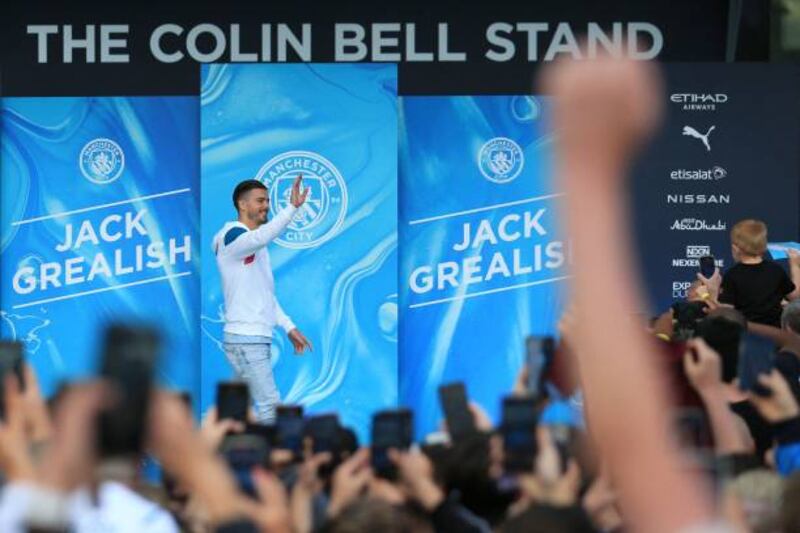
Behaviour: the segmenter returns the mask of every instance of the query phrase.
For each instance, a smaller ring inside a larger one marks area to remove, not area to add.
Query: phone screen
[[[775,344],[768,339],[745,332],[742,338],[739,356],[738,366],[739,388],[744,391],[751,391],[759,395],[768,395],[770,391],[758,383],[758,374],[768,374],[774,367],[774,358]]]
[[[456,383],[444,385],[439,388],[439,397],[452,441],[456,442],[477,431],[472,413],[469,409],[465,385],[460,382]]]
[[[256,493],[255,487],[252,477],[253,468],[259,467],[268,468],[269,454],[270,447],[265,438],[251,434],[242,434],[240,435],[228,435],[223,441],[220,447],[220,452],[229,466],[241,490],[246,494],[255,497]]]
[[[240,382],[219,382],[217,388],[217,400],[218,420],[229,419],[246,422],[249,405],[249,391],[246,383]]]
[[[406,450],[410,447],[413,439],[412,434],[412,411],[404,410],[385,411],[377,413],[373,416],[372,427],[372,435],[371,458],[372,466],[378,476],[390,479],[396,478],[396,470],[388,455],[389,449]]]
[[[121,325],[113,325],[107,329],[101,368],[101,374],[116,391],[116,402],[113,407],[100,415],[98,436],[100,451],[103,456],[115,456],[141,453],[142,449],[153,384],[154,370],[160,348],[160,337],[154,329],[143,327],[133,327]]]
[[[703,276],[710,279],[713,275],[716,269],[715,259],[714,256],[709,255],[701,257],[699,261],[700,267],[700,271]]]
[[[5,401],[4,384],[3,380],[8,373],[14,372],[18,378],[21,388],[24,388],[23,355],[23,346],[20,342],[12,341],[0,341],[0,418],[5,418]]]
[[[537,451],[536,428],[538,417],[536,409],[536,399],[532,397],[506,397],[503,402],[503,408],[501,428],[504,445],[506,471],[511,473],[527,471],[531,471]]]
[[[552,336],[529,336],[526,340],[526,362],[528,373],[527,388],[529,393],[538,398],[544,395],[544,384],[547,374],[552,363],[555,346],[555,342]]]
[[[304,427],[303,410],[302,406],[278,406],[276,412],[276,446],[280,448],[291,450],[297,457],[302,451],[302,444]]]
[[[334,457],[338,456],[338,443],[339,423],[337,415],[333,414],[314,416],[308,421],[307,428],[308,433],[313,442],[313,452],[316,453],[328,452],[333,453]]]

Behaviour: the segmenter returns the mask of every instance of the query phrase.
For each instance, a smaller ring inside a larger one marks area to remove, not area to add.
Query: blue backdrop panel
[[[304,404],[310,412],[339,411],[344,423],[355,428],[363,440],[367,436],[371,412],[397,402],[397,139],[396,68],[392,65],[205,65],[202,70],[201,107],[203,255],[202,354],[202,400],[204,407],[214,402],[216,381],[233,376],[221,348],[223,303],[219,275],[208,243],[225,222],[236,218],[230,195],[238,181],[255,177],[264,181],[270,190],[272,216],[287,204],[291,181],[301,169],[311,192],[306,205],[279,240],[269,245],[279,302],[290,317],[314,344],[314,352],[297,358],[284,332],[277,331],[273,341],[273,362],[276,380],[284,402]]]
[[[415,410],[418,437],[434,429],[441,418],[436,387],[445,382],[464,380],[470,394],[496,421],[501,395],[509,391],[523,360],[525,335],[552,333],[561,310],[569,249],[556,228],[558,192],[552,188],[552,136],[548,116],[551,103],[545,98],[529,96],[490,96],[482,97],[403,97],[400,148],[400,240],[401,244],[400,401]]]
[[[166,343],[160,374],[161,382],[170,387],[194,391],[197,385],[199,296],[197,275],[199,266],[198,143],[197,97],[107,98],[6,98],[2,100],[2,250],[2,335],[25,341],[29,358],[39,374],[46,393],[51,393],[61,379],[84,376],[94,371],[97,333],[110,320],[130,319],[162,325]]]

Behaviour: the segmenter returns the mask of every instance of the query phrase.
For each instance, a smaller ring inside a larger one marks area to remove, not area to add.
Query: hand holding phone
[[[230,381],[217,383],[217,420],[232,419],[246,424],[250,400],[248,387],[246,383],[237,381]]]
[[[536,430],[538,421],[537,404],[537,399],[533,397],[522,397],[510,396],[503,399],[501,430],[504,448],[504,466],[507,473],[515,473],[530,472],[533,468],[538,449]]]
[[[303,410],[302,406],[296,405],[279,405],[276,410],[276,447],[278,448],[290,450],[296,459],[302,456],[303,435],[305,422],[303,416]]]
[[[716,270],[716,263],[714,255],[706,255],[699,259],[700,272],[705,279],[710,279],[714,274]]]
[[[405,451],[410,448],[413,438],[412,412],[407,409],[380,411],[373,416],[372,425],[371,465],[377,476],[394,481],[397,477],[396,467],[389,458],[389,450]]]
[[[15,374],[19,382],[20,390],[23,390],[25,385],[24,378],[24,370],[23,347],[22,343],[15,341],[0,341],[0,419],[5,419],[5,395],[4,386],[5,376],[11,373]]]
[[[551,336],[529,336],[526,340],[526,362],[528,378],[527,381],[527,389],[530,394],[536,398],[539,399],[546,395],[544,385],[552,363],[555,350],[555,339]]]
[[[441,406],[444,413],[448,431],[452,442],[457,442],[472,434],[476,433],[477,429],[474,418],[468,404],[466,389],[464,383],[460,382],[453,383],[439,386],[439,397]]]
[[[252,477],[253,469],[257,467],[269,468],[270,445],[265,438],[252,434],[228,435],[223,441],[220,448],[220,452],[232,471],[240,489],[246,494],[252,497],[257,497],[255,486]]]
[[[762,374],[769,374],[774,367],[774,343],[768,339],[745,332],[742,338],[739,355],[738,368],[739,388],[744,391],[750,391],[757,395],[769,397],[770,391],[759,383],[758,376]]]
[[[100,456],[136,456],[142,453],[153,386],[155,368],[160,348],[160,337],[156,330],[148,327],[137,327],[122,325],[113,325],[106,330],[103,355],[101,365],[101,374],[115,391],[115,405],[100,415],[98,435]]]

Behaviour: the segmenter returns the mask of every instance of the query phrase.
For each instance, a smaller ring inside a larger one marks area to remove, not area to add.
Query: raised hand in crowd
[[[664,414],[669,408],[665,384],[654,361],[642,355],[654,349],[642,328],[623,318],[643,304],[629,241],[625,177],[634,154],[658,124],[662,100],[661,81],[653,65],[606,57],[589,62],[561,61],[544,72],[544,89],[555,98],[554,123],[560,134],[557,159],[565,196],[566,223],[573,245],[573,290],[577,322],[574,347],[585,395],[588,423],[601,456],[605,459],[618,488],[621,503],[633,529],[670,532],[711,521],[714,515],[710,497],[701,483],[681,469],[681,457],[670,436],[670,425]]]

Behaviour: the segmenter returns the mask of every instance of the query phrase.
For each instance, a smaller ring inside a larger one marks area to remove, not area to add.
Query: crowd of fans
[[[297,449],[280,438],[279,432],[208,412],[198,429],[185,400],[167,391],[147,391],[147,413],[126,412],[131,392],[106,379],[70,385],[48,402],[41,395],[31,367],[3,376],[0,464],[4,480],[0,502],[0,531],[95,531],[444,532],[723,531],[800,532],[800,300],[800,255],[790,253],[788,274],[778,263],[765,259],[766,225],[753,219],[740,222],[730,234],[735,266],[709,277],[699,275],[687,298],[645,326],[632,317],[642,302],[628,242],[624,178],[629,161],[659,121],[660,79],[651,64],[608,59],[587,62],[561,62],[545,73],[545,89],[558,98],[554,118],[561,135],[558,152],[567,226],[575,249],[570,308],[559,323],[559,340],[543,374],[544,387],[532,389],[531,369],[523,368],[509,396],[531,400],[530,441],[515,435],[504,422],[494,428],[480,407],[470,403],[468,431],[456,431],[448,417],[442,430],[413,446],[382,449],[358,444],[352,432],[340,427],[324,449],[307,430]],[[155,458],[163,470],[163,481],[156,487],[145,482],[140,468],[144,452]],[[254,449],[268,450],[252,469],[246,458]],[[531,453],[526,467],[508,457],[521,450]],[[264,447],[247,448],[246,436],[264,439]]]

